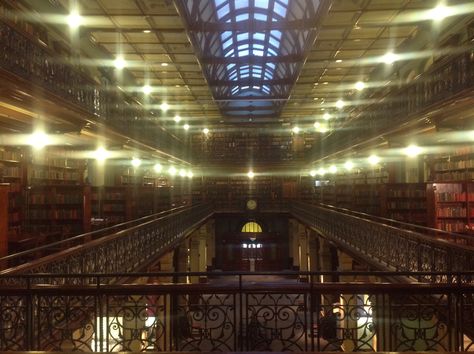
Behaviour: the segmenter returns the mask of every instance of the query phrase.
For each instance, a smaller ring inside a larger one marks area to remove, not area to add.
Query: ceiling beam
[[[287,31],[288,30],[311,30],[316,28],[315,23],[315,18],[312,19],[271,22],[270,23],[261,21],[249,20],[234,23],[200,22],[193,22],[187,25],[187,29],[191,32],[215,32],[220,33],[224,31],[239,31],[248,32],[250,28],[254,32],[261,32],[275,30]]]
[[[208,81],[208,85],[212,87],[218,87],[227,86],[231,87],[236,86],[256,86],[269,85],[273,86],[278,85],[293,85],[295,81],[293,78],[275,79],[269,79],[271,80],[266,79],[260,80],[253,78],[249,79],[239,79],[238,81],[226,80],[212,79]]]
[[[305,60],[305,56],[301,54],[291,54],[289,55],[271,56],[267,56],[261,57],[252,55],[240,57],[233,57],[211,56],[204,56],[199,59],[202,64],[229,64],[233,63],[241,65],[249,64],[250,65],[263,65],[267,63],[301,63]]]

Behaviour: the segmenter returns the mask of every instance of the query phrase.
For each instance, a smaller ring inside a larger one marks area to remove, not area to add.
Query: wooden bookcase
[[[57,233],[60,239],[85,232],[90,231],[90,226],[91,212],[89,200],[90,196],[90,187],[82,185],[76,185],[60,184],[56,185],[47,184],[30,186],[26,194],[26,213],[25,228],[28,233],[35,234],[48,234]]]
[[[25,177],[25,173],[23,157],[23,153],[21,149],[14,149],[0,148],[0,182],[7,183],[9,184],[8,199],[8,233],[13,237],[18,236],[21,232],[23,201],[23,188]]]
[[[385,184],[382,209],[382,215],[388,218],[410,223],[426,226],[428,225],[428,212],[427,191],[428,185],[425,183],[391,183],[386,185]]]
[[[430,180],[438,182],[449,182],[470,181],[474,180],[474,148],[470,147],[465,147],[457,149],[453,154],[445,156],[440,156],[430,161]]]
[[[93,224],[93,228],[99,228],[124,222],[130,220],[132,217],[132,205],[129,190],[127,187],[119,186],[107,186],[103,187],[92,187],[91,198],[91,204]]]

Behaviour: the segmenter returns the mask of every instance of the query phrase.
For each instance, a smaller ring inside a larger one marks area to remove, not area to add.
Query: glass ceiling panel
[[[251,112],[252,118],[262,114],[262,110],[251,110],[258,103],[251,98],[258,97],[260,105],[264,102],[274,109],[276,117],[289,96],[292,85],[296,80],[307,52],[307,45],[312,42],[311,38],[315,38],[319,7],[325,0],[217,0],[199,1],[199,6],[190,6],[197,0],[177,0],[185,11],[188,23],[193,29],[189,33],[191,38],[208,38],[200,41],[193,40],[193,44],[198,46],[199,56],[204,59],[201,63],[208,80],[213,83],[211,89],[218,105],[226,112],[226,107],[232,106],[236,99],[243,112]],[[296,26],[292,26],[292,22],[299,22]],[[204,8],[201,3],[207,4]]]

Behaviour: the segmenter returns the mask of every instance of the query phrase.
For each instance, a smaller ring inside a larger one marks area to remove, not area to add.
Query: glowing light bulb
[[[180,177],[186,177],[187,173],[185,169],[180,169],[179,172]]]
[[[41,131],[37,131],[32,134],[31,135],[29,139],[29,143],[34,149],[39,150],[44,148],[49,142],[49,140],[48,135]]]
[[[190,126],[188,124],[184,124],[183,129],[187,131],[188,129],[189,131]]]
[[[292,132],[295,134],[298,134],[300,132],[300,128],[296,126],[292,128]]]
[[[368,157],[368,160],[371,165],[375,165],[379,163],[381,159],[376,155],[372,155]]]
[[[168,104],[165,102],[164,102],[160,105],[160,109],[165,112],[170,108],[169,104]]]
[[[83,20],[79,13],[76,11],[72,12],[71,12],[67,18],[67,22],[69,26],[70,27],[74,29],[74,28],[78,28],[82,24]]]
[[[181,121],[181,117],[179,115],[175,115],[174,120],[176,123],[177,123]]]
[[[314,128],[316,129],[320,128],[321,124],[319,122],[315,122],[314,124]]]
[[[416,145],[412,145],[414,144],[410,145],[404,149],[404,154],[409,157],[414,157],[418,156],[421,152],[422,149]]]
[[[142,162],[139,158],[133,157],[131,162],[132,166],[136,168],[140,166]]]
[[[356,82],[355,86],[356,90],[361,91],[365,88],[365,83],[361,81],[357,81],[359,82]]]
[[[206,135],[209,134],[209,129],[208,128],[204,128],[202,132]]]
[[[325,169],[321,167],[321,168],[318,169],[317,173],[322,176],[324,176],[326,174],[326,170]]]
[[[354,166],[353,162],[349,160],[350,161],[346,161],[346,163],[344,165],[345,169],[349,171],[352,170],[352,169]]]
[[[398,55],[397,55],[392,52],[387,52],[382,58],[383,62],[387,64],[391,64],[398,60],[399,59]]]
[[[310,173],[311,178],[312,177],[316,176],[317,172],[316,170],[311,170]]]
[[[173,166],[172,166],[168,169],[168,173],[172,176],[176,175],[177,171],[175,167]]]
[[[253,179],[255,175],[253,171],[249,171],[247,174],[247,175],[249,179]]]
[[[324,120],[328,120],[332,117],[331,116],[330,114],[326,112],[327,113],[324,113],[323,118]]]
[[[329,172],[332,173],[336,173],[337,171],[337,167],[335,165],[331,165],[329,169]]]
[[[100,162],[102,162],[106,160],[108,158],[109,154],[105,148],[103,147],[98,147],[95,152],[94,155],[95,159]]]
[[[156,163],[154,166],[154,170],[156,173],[160,173],[162,170],[162,165],[160,163]]]
[[[335,104],[338,109],[342,109],[343,108],[345,104],[343,100],[341,99],[340,99],[335,103],[337,104]]]
[[[148,85],[144,85],[146,86],[143,86],[142,90],[145,95],[149,95],[152,91],[152,87]]]
[[[114,61],[114,65],[116,69],[121,70],[126,66],[126,63],[123,57],[117,57]]]
[[[193,178],[194,175],[192,171],[188,171],[187,173],[187,177],[189,178]]]

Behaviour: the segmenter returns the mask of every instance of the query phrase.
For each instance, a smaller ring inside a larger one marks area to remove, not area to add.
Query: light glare
[[[300,132],[300,128],[296,126],[292,128],[292,132],[296,134],[298,134]]]
[[[170,105],[165,102],[164,102],[160,105],[160,109],[165,112],[169,109]]]
[[[404,149],[404,154],[409,157],[414,157],[418,156],[421,152],[421,148],[416,145],[412,145],[414,144],[410,145]]]
[[[387,64],[391,64],[398,60],[398,55],[397,55],[392,52],[387,52],[382,58],[383,62]]]
[[[365,83],[361,81],[357,81],[359,82],[356,82],[355,86],[356,90],[361,91],[365,88]]]
[[[336,106],[338,109],[342,109],[343,108],[345,104],[343,100],[341,99],[340,99],[336,102]]]
[[[179,115],[175,115],[174,120],[176,123],[177,123],[181,121],[181,117]]]
[[[316,170],[311,170],[310,173],[311,178],[312,177],[316,176],[317,172]]]
[[[97,161],[102,162],[106,160],[108,158],[109,154],[104,147],[98,147],[95,152],[94,156]]]
[[[131,163],[134,168],[135,166],[135,168],[140,166],[142,162],[139,158],[133,157]]]
[[[126,66],[126,63],[123,57],[117,57],[114,61],[114,65],[116,69],[121,70]]]
[[[48,135],[41,131],[36,131],[30,136],[29,143],[34,149],[39,150],[44,148],[49,142],[49,140]]]
[[[368,159],[368,160],[371,165],[375,165],[379,163],[380,162],[380,158],[376,155],[370,155]]]
[[[175,167],[173,166],[172,166],[168,169],[168,173],[172,176],[176,175],[177,171]]]
[[[162,165],[160,163],[156,163],[154,166],[154,170],[156,173],[160,173],[162,170]]]
[[[142,90],[145,95],[149,95],[152,91],[152,87],[148,85],[144,85],[146,86],[143,86]]]
[[[187,129],[188,131],[190,126],[188,124],[184,124],[183,129],[187,131]]]
[[[203,131],[203,132],[205,135],[209,134],[209,129],[208,128],[204,128]]]
[[[345,169],[349,171],[353,169],[352,168],[354,167],[354,165],[352,161],[346,161],[346,163],[344,165]]]
[[[253,171],[249,171],[247,174],[247,175],[249,179],[253,179],[255,175]]]
[[[74,28],[78,28],[82,23],[82,18],[78,12],[77,11],[73,11],[75,12],[70,13],[67,19],[67,20],[69,27]]]

